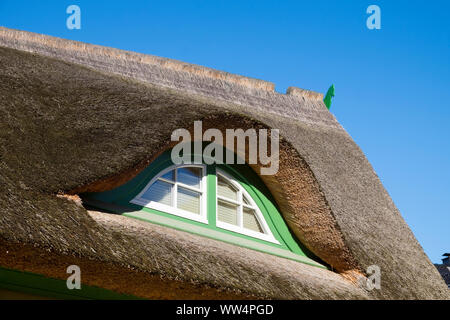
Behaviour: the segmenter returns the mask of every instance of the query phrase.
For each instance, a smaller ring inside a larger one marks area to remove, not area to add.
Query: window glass
[[[258,209],[251,200],[245,189],[236,181],[222,173],[217,173],[217,199],[218,203],[217,214],[217,219],[219,223],[223,222],[229,224],[231,224],[241,229],[241,231],[235,228],[229,229],[233,231],[244,233],[251,231],[260,233],[264,235],[268,234],[264,226],[265,221]],[[220,225],[219,227],[226,229],[231,227],[226,225]],[[252,236],[256,236],[253,232]]]
[[[219,221],[238,226],[238,211],[239,207],[237,205],[229,203],[219,200],[218,203],[218,219]]]
[[[236,189],[228,182],[222,177],[218,174],[218,186],[217,191],[218,195],[232,200],[237,201],[238,193]]]
[[[174,177],[175,170],[172,170],[170,171],[160,177],[170,181],[174,181],[175,179],[175,175]]]
[[[263,230],[256,216],[256,212],[252,209],[246,208],[244,206],[243,211],[243,224],[244,228],[252,230],[258,232],[263,233]]]
[[[180,209],[188,211],[196,214],[200,214],[200,193],[189,190],[182,187],[178,187],[177,198],[177,207]]]
[[[177,172],[177,181],[186,185],[197,188],[200,188],[201,174],[202,169],[197,167],[182,167],[184,168],[179,168]]]
[[[171,205],[172,201],[172,197],[171,192],[172,184],[159,180],[158,180],[152,184],[145,192],[141,197],[146,200],[153,201],[168,205]]]

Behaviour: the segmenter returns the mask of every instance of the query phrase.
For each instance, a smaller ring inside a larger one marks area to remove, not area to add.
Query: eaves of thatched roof
[[[276,93],[271,83],[167,59],[8,29],[0,27],[0,209],[0,266],[66,279],[65,266],[76,263],[81,266],[87,284],[148,298],[243,298],[247,297],[305,299],[441,299],[450,297],[446,285],[421,248],[362,152],[325,106],[320,94],[292,87],[284,94]],[[333,268],[327,270],[167,228],[97,211],[88,211],[77,203],[56,194],[75,194],[85,191],[102,191],[122,183],[134,175],[170,145],[170,134],[176,128],[190,128],[195,120],[203,120],[205,128],[260,127],[281,129],[280,170],[274,177],[261,177],[273,194],[290,229],[313,253]],[[365,284],[367,267],[377,264],[381,270],[381,289],[368,290]]]

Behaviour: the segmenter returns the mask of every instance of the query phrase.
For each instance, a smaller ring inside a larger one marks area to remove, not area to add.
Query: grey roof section
[[[0,46],[7,47],[40,54],[88,66],[94,69],[131,77],[146,82],[212,97],[234,103],[249,106],[262,111],[300,119],[305,122],[337,128],[342,128],[332,114],[328,112],[322,100],[322,94],[311,91],[293,87],[288,88],[287,94],[281,94],[274,91],[274,85],[269,82],[237,75],[175,60],[94,45],[27,32],[0,27]]]
[[[450,266],[442,264],[435,264],[435,266],[441,275],[448,287],[450,288]]]

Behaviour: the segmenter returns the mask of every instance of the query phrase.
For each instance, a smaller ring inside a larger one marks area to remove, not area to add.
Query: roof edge
[[[322,93],[320,93],[313,91],[291,86],[287,88],[286,94],[289,95],[303,98],[321,101],[323,100],[324,96]]]
[[[273,83],[230,73],[166,58],[75,41],[24,31],[0,27],[0,46],[41,55],[90,68],[102,72],[110,73],[155,85],[183,91],[241,105],[250,106],[262,111],[300,120],[307,123],[329,127],[342,130],[342,128],[334,117],[328,110],[323,102],[323,95],[319,93],[294,87],[290,87],[285,94],[275,92]]]
[[[0,26],[0,37],[3,45],[5,41],[14,41],[17,45],[19,42],[26,43],[42,44],[53,49],[59,49],[70,50],[74,52],[90,51],[91,54],[97,54],[119,59],[136,62],[143,64],[156,65],[160,67],[176,71],[180,71],[187,72],[194,75],[217,79],[236,84],[250,88],[268,91],[274,91],[275,87],[274,83],[267,81],[226,72],[199,65],[183,62],[178,60],[134,52],[125,50],[86,43],[27,31],[12,29]]]

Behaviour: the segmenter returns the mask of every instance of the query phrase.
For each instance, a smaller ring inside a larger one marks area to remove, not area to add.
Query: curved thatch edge
[[[92,247],[96,254],[87,259],[85,255],[78,257],[40,249],[21,244],[2,243],[0,255],[0,266],[42,274],[48,277],[63,279],[67,278],[65,271],[68,265],[75,264],[79,265],[82,271],[82,281],[87,285],[100,287],[122,293],[153,299],[227,299],[264,298],[289,299],[367,299],[366,293],[333,272],[293,261],[213,240],[205,241],[205,238],[180,231],[116,215],[90,211],[89,215],[92,223],[113,237],[115,243],[113,255],[103,256],[104,252],[95,250],[96,246]],[[130,270],[125,263],[134,268]]]
[[[284,138],[280,137],[279,156],[279,171],[273,175],[264,175],[260,177],[275,199],[285,220],[297,238],[313,253],[331,266],[332,270],[349,275],[353,274],[357,277],[363,274],[361,268],[353,257],[337,224],[329,206],[318,183],[306,162]],[[70,190],[68,194],[78,194],[86,192],[103,192],[120,186],[134,177],[158,156],[173,146],[176,142],[171,142],[160,148],[153,148],[148,159],[141,161],[139,165],[116,174]],[[244,116],[219,112],[201,119],[203,133],[210,128],[219,129],[225,137],[225,129],[270,129],[264,124]],[[262,165],[260,163],[250,165],[258,174]],[[193,125],[185,128],[194,135]],[[246,146],[248,157],[248,140]]]

